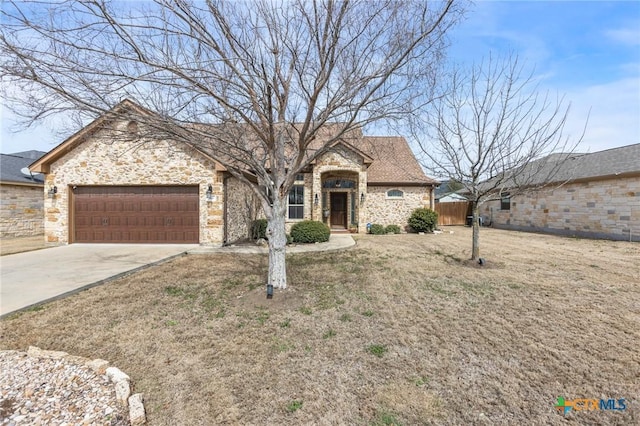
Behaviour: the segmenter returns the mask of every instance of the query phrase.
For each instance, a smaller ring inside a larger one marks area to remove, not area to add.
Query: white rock
[[[109,366],[109,362],[101,359],[97,359],[89,361],[86,364],[89,368],[97,374],[105,374],[106,370]]]
[[[61,351],[51,351],[43,350],[39,348],[34,346],[30,346],[27,352],[29,356],[34,357],[45,357],[57,359],[62,358],[68,355],[68,353]]]
[[[115,383],[115,388],[116,398],[118,402],[126,406],[131,393],[129,383],[127,380],[121,380]]]
[[[130,377],[126,374],[117,368],[115,367],[108,367],[105,372],[107,376],[111,381],[112,383],[116,383],[123,380],[130,381]]]
[[[129,405],[129,410],[130,422],[132,426],[142,425],[142,424],[146,423],[146,416],[144,407],[143,402],[143,394],[134,394],[128,399]]]

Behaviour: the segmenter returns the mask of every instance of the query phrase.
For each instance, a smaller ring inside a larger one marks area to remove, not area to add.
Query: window
[[[356,202],[357,194],[353,191],[350,195],[351,199],[350,220],[351,224],[355,224],[357,223],[356,216]]]
[[[329,179],[323,182],[323,188],[327,188],[329,189],[333,188],[352,189],[356,187],[356,183],[354,180],[344,179]]]
[[[294,185],[291,189],[289,193],[288,202],[288,219],[304,219],[304,185]]]
[[[502,210],[510,210],[511,202],[510,194],[506,193],[501,195],[501,199],[500,208]]]
[[[387,191],[387,198],[392,198],[399,199],[403,198],[404,194],[403,191],[396,189],[391,190]]]

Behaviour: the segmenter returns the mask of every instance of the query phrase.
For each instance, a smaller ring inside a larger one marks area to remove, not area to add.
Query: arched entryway
[[[323,222],[327,224],[332,230],[337,231],[351,229],[357,230],[360,205],[360,195],[358,180],[358,174],[353,172],[333,172],[322,173],[322,210]]]

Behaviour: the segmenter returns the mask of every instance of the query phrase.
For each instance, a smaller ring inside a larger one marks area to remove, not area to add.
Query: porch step
[[[350,233],[348,229],[338,228],[331,228],[331,230],[330,230],[332,234],[348,234]]]

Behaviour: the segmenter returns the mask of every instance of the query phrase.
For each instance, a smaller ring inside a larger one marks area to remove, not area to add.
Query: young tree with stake
[[[569,110],[563,98],[554,98],[539,92],[533,73],[527,73],[516,55],[497,59],[490,57],[468,69],[456,68],[453,72],[449,83],[444,87],[442,96],[431,104],[431,109],[419,127],[429,137],[420,139],[420,148],[424,155],[423,165],[430,173],[461,183],[472,205],[472,261],[480,260],[479,229],[479,208],[484,202],[499,199],[507,190],[511,197],[525,191],[532,191],[555,181],[554,177],[564,168],[583,135],[573,141],[563,133]]]

